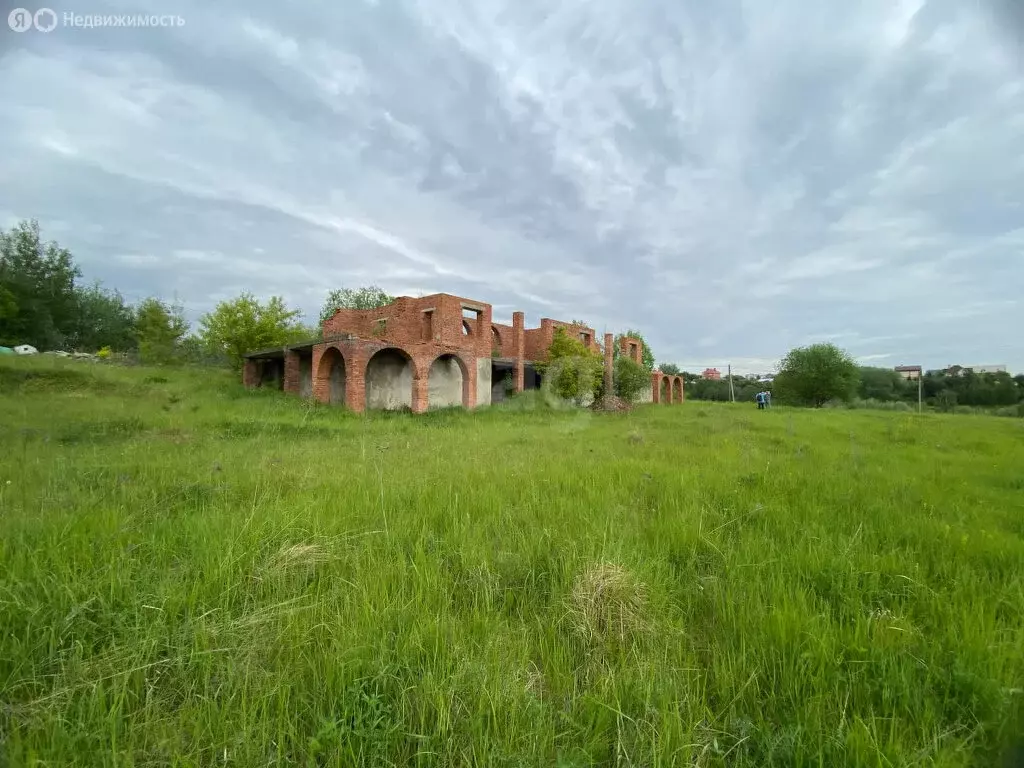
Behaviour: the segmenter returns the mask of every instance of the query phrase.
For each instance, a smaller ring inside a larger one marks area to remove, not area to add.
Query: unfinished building
[[[541,387],[542,380],[535,363],[544,359],[559,327],[592,350],[601,351],[593,328],[543,317],[539,328],[524,328],[524,312],[514,312],[511,326],[494,322],[490,304],[446,294],[436,294],[420,298],[402,297],[383,307],[366,310],[338,309],[322,326],[322,340],[251,352],[244,357],[243,382],[246,387],[273,387],[359,412],[369,409],[408,409],[418,413],[429,409],[456,406],[475,408],[501,401],[511,394]],[[682,377],[653,373],[651,390],[640,399],[649,402],[671,403],[683,401]],[[623,337],[619,351],[640,363],[642,350],[639,339]],[[605,334],[605,350],[611,351],[612,335]],[[606,353],[606,367],[612,356]]]

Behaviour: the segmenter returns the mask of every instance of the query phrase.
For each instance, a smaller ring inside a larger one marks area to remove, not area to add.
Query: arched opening
[[[671,397],[670,382],[668,377],[662,377],[660,385],[660,399],[661,403],[671,403]]]
[[[673,382],[673,402],[682,402],[683,395],[682,386],[682,379],[679,377],[674,377]]]
[[[328,402],[333,405],[345,405],[346,399],[346,370],[344,358],[340,351],[334,347],[329,347],[321,356],[317,373],[317,379],[328,383]]]
[[[414,371],[412,361],[408,354],[398,348],[386,348],[375,353],[367,363],[365,379],[366,409],[398,410],[404,408],[411,408]]]
[[[456,355],[444,354],[433,360],[428,373],[428,408],[442,408],[460,406],[469,407],[468,398],[468,374],[461,359]]]
[[[492,349],[499,357],[501,354],[502,346],[502,342],[500,334],[497,328],[493,324],[491,328],[492,334]]]
[[[462,322],[462,334],[465,336],[472,336],[472,328],[467,320],[463,319]]]

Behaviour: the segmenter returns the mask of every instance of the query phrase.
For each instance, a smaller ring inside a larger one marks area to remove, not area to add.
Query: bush
[[[940,392],[935,399],[935,406],[940,412],[947,413],[953,412],[957,405],[958,398],[956,392],[947,389]]]
[[[616,396],[630,402],[635,402],[642,392],[651,388],[651,373],[645,366],[621,355],[614,363],[614,391]]]

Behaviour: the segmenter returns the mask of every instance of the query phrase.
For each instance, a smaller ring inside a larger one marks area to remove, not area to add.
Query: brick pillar
[[[368,358],[364,352],[353,350],[346,355],[346,409],[356,413],[363,413],[366,409],[366,370]]]
[[[247,388],[255,388],[259,386],[260,378],[260,365],[256,360],[250,359],[246,359],[243,366],[242,379],[243,386]]]
[[[329,348],[325,345],[320,346],[314,346],[312,356],[312,398],[317,401],[323,403],[329,403],[330,399],[329,384],[329,378],[320,376],[321,362],[324,352]]]
[[[607,332],[604,336],[604,389],[606,396],[610,396],[614,394],[614,378],[613,374],[614,366],[613,334]]]
[[[458,357],[467,371],[464,375],[464,390],[463,394],[464,398],[468,403],[468,408],[472,409],[478,407],[478,390],[477,360],[464,355],[458,355]]]
[[[424,413],[428,408],[429,403],[428,384],[428,379],[426,375],[420,377],[418,369],[412,382],[412,398],[411,409],[413,413]]]
[[[291,350],[286,350],[284,356],[284,373],[283,390],[287,392],[296,393],[300,392],[300,363],[299,354]]]
[[[513,312],[513,326],[515,369],[515,392],[522,392],[524,388],[524,352],[525,348],[524,321],[525,316],[523,312]]]
[[[680,375],[680,383],[681,403],[685,403],[686,399],[685,394],[685,379]]]
[[[656,371],[651,373],[652,395],[652,402],[656,404],[661,402],[660,397],[660,383],[661,373]]]

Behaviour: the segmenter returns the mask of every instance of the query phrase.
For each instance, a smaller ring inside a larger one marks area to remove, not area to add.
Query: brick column
[[[260,378],[260,365],[256,360],[250,359],[245,359],[242,374],[242,384],[247,388],[255,388],[259,386]]]
[[[661,392],[660,383],[661,373],[657,371],[651,373],[652,397],[652,402],[656,404],[661,402],[660,397],[660,390]]]
[[[413,361],[414,373],[414,377],[412,383],[412,388],[411,409],[413,413],[423,413],[427,411],[429,406],[428,371],[424,370],[421,375],[420,366],[416,360]]]
[[[329,379],[320,375],[321,362],[324,352],[329,348],[325,345],[318,345],[313,347],[311,369],[312,385],[312,398],[317,401],[323,403],[329,403],[330,399],[329,384]]]
[[[369,356],[361,347],[357,350],[354,346],[346,348],[348,352],[346,356],[346,408],[355,413],[363,413],[366,409],[366,369]]]
[[[525,347],[524,324],[524,320],[525,316],[523,312],[513,312],[513,334],[515,366],[515,392],[522,392],[524,388],[524,351]]]
[[[614,394],[614,378],[613,373],[614,367],[613,356],[613,334],[607,332],[604,336],[604,389],[606,397]]]
[[[283,389],[285,392],[298,393],[300,390],[300,362],[298,353],[291,350],[286,350],[284,356],[284,372]]]

